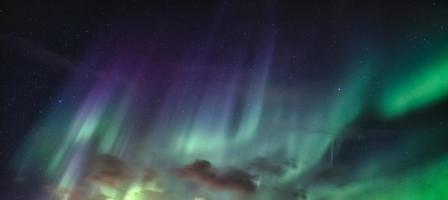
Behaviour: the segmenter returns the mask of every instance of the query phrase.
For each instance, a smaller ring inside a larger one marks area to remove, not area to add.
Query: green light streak
[[[404,80],[398,77],[394,77],[401,80],[391,87],[386,87],[382,101],[382,108],[383,112],[386,117],[396,117],[401,116],[411,111],[423,108],[439,101],[446,97],[448,94],[448,60],[444,56],[443,58],[426,66],[419,71],[411,75]]]

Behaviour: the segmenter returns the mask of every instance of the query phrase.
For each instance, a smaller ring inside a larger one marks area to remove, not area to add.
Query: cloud
[[[248,173],[242,170],[236,169],[224,172],[220,172],[213,168],[210,162],[203,160],[197,160],[191,164],[181,168],[176,171],[178,176],[196,183],[202,185],[218,190],[238,192],[240,193],[249,194],[255,192],[256,187],[251,178],[252,178]]]
[[[131,171],[127,165],[117,157],[110,155],[104,154],[99,156],[98,156],[94,164],[93,173],[87,177],[87,180],[97,183],[102,184],[116,188],[132,180],[132,176]]]
[[[249,162],[247,168],[255,170],[259,173],[274,175],[279,176],[283,174],[288,168],[292,168],[296,167],[294,163],[296,163],[295,162],[291,160],[279,159],[274,160],[264,156],[259,156]]]

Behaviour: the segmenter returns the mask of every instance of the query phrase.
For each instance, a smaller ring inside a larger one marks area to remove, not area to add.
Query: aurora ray
[[[386,116],[393,117],[402,115],[408,112],[426,107],[441,101],[448,95],[448,79],[446,78],[448,75],[448,61],[445,56],[440,56],[440,57],[430,62],[423,67],[420,67],[420,70],[409,75],[399,79],[394,85],[385,89],[384,96],[382,100],[382,108]]]

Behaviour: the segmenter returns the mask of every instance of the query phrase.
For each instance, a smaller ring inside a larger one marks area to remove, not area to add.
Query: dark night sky
[[[367,62],[364,58],[375,57],[375,69],[364,95],[367,97],[361,115],[346,127],[347,136],[339,142],[337,160],[340,164],[358,165],[365,156],[384,156],[389,151],[409,151],[405,148],[396,150],[394,146],[415,137],[419,147],[426,150],[415,152],[414,156],[387,167],[391,171],[416,167],[422,163],[443,157],[447,151],[447,137],[442,134],[447,128],[448,101],[446,97],[393,119],[383,117],[375,103],[381,96],[381,91],[394,81],[394,77],[403,77],[403,82],[417,76],[421,67],[411,65],[426,62],[435,52],[444,51],[448,42],[448,3],[441,1],[376,1],[364,2],[347,0],[335,1],[315,1],[304,3],[265,1],[260,2],[232,1],[185,1],[181,3],[170,1],[157,2],[141,1],[37,1],[5,0],[0,7],[1,24],[0,35],[1,39],[0,104],[1,115],[0,122],[0,190],[11,189],[15,170],[7,165],[18,152],[20,146],[36,123],[42,119],[54,104],[63,103],[59,94],[83,61],[95,47],[96,42],[109,44],[92,51],[121,51],[113,48],[131,35],[131,41],[135,43],[136,38],[145,38],[139,46],[143,48],[145,42],[155,44],[154,63],[162,64],[165,68],[158,73],[169,74],[185,57],[203,55],[208,57],[207,65],[220,66],[233,62],[238,63],[237,51],[248,51],[249,57],[258,56],[251,48],[242,48],[242,43],[257,47],[259,34],[267,27],[276,33],[276,48],[272,55],[274,67],[269,71],[272,87],[284,91],[299,85],[305,89],[320,93],[347,89],[333,83],[339,80],[348,80],[353,63]],[[412,129],[437,130],[437,134],[425,134]],[[242,66],[241,71],[251,71],[251,66]],[[92,69],[92,74],[104,69],[99,67]],[[184,53],[193,48],[196,53]],[[404,64],[410,67],[395,67]]]

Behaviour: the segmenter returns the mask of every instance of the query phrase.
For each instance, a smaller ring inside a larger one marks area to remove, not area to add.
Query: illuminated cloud
[[[196,183],[220,190],[237,191],[235,192],[250,193],[255,192],[256,187],[251,178],[252,178],[248,173],[241,170],[232,170],[225,172],[220,172],[213,168],[211,164],[207,161],[203,160],[198,160],[191,164],[181,168],[177,172],[178,176],[192,181]]]

